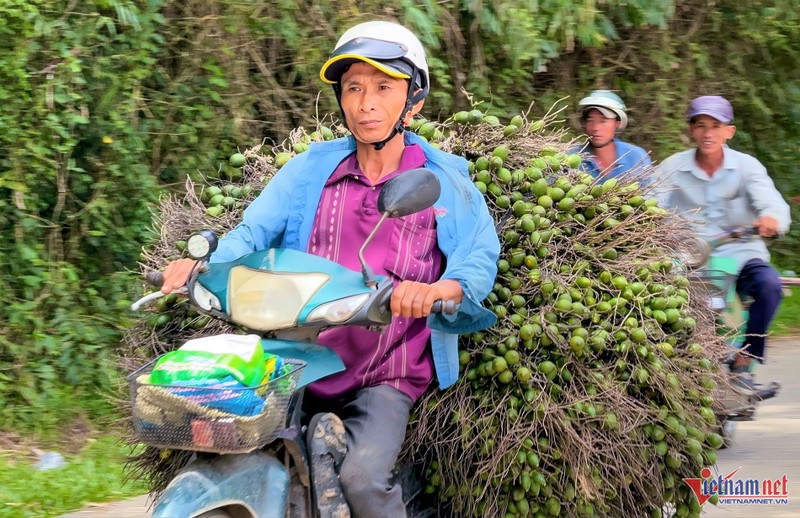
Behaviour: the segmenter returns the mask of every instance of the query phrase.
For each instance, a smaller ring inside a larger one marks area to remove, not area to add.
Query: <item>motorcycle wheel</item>
[[[234,518],[234,516],[225,510],[221,509],[214,509],[216,510],[209,511],[197,517],[198,518]]]
[[[290,483],[288,502],[286,513],[286,518],[309,518],[311,515],[309,507],[309,498],[308,489],[300,480],[296,473],[293,473]]]

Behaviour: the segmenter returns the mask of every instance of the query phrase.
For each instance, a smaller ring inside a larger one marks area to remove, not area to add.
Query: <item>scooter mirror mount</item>
[[[205,260],[215,251],[218,245],[218,239],[215,233],[211,230],[206,229],[198,232],[190,236],[187,241],[187,253],[192,259],[199,260]]]
[[[383,186],[378,201],[378,209],[382,216],[359,250],[358,255],[362,268],[362,273],[365,285],[375,288],[378,284],[373,271],[364,258],[364,252],[386,219],[402,217],[419,212],[432,206],[439,198],[441,191],[441,186],[439,180],[433,172],[425,168],[416,168],[405,172],[390,180]]]

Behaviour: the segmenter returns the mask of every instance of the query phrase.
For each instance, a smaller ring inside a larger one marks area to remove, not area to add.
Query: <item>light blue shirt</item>
[[[695,148],[674,154],[659,165],[656,170],[656,192],[660,206],[671,209],[692,222],[702,237],[709,238],[720,234],[727,229],[739,226],[750,227],[759,216],[769,215],[777,220],[779,234],[787,232],[791,222],[789,206],[775,187],[764,166],[754,157],[724,146],[723,150],[724,156],[722,166],[710,177],[695,161]],[[715,256],[736,258],[740,269],[749,259],[760,259],[769,263],[770,255],[763,240],[759,238],[724,244],[713,252]]]
[[[458,280],[465,295],[456,315],[432,315],[428,317],[428,326],[432,329],[431,344],[435,368],[440,387],[445,389],[457,380],[459,371],[458,354],[458,334],[471,333],[488,327],[496,323],[496,315],[482,306],[482,302],[494,286],[500,247],[493,220],[483,197],[469,178],[466,160],[433,147],[415,134],[406,131],[404,137],[406,144],[419,144],[427,159],[425,166],[436,174],[442,186],[440,198],[434,205],[438,246],[446,258],[446,267],[442,278]],[[231,261],[253,251],[277,247],[306,251],[316,212],[324,185],[341,161],[356,150],[355,141],[351,136],[330,141],[311,144],[307,152],[299,154],[282,167],[267,184],[262,192],[245,210],[242,222],[221,239],[217,250],[211,258],[211,263]]]
[[[652,162],[648,154],[643,148],[624,142],[617,138],[613,138],[616,146],[617,158],[614,164],[608,169],[601,171],[591,154],[591,148],[588,143],[574,152],[579,152],[584,156],[581,166],[581,168],[596,178],[600,177],[602,172],[602,179],[614,178],[630,172],[632,176],[638,172],[642,172],[647,168],[651,167]]]

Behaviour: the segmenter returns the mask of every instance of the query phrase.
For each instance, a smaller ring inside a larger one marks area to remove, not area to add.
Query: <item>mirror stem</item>
[[[365,285],[371,288],[376,288],[378,283],[374,273],[368,264],[363,255],[366,248],[369,244],[388,216],[388,212],[384,212],[381,217],[381,218],[368,236],[359,250],[358,256],[362,269],[362,277],[363,275]]]

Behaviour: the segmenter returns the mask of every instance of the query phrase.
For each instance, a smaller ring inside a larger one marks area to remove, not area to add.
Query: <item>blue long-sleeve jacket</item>
[[[432,329],[431,344],[437,378],[441,389],[451,386],[458,378],[458,334],[474,332],[495,324],[496,316],[480,304],[493,287],[500,247],[493,220],[481,194],[469,179],[466,160],[433,147],[415,134],[406,132],[404,136],[406,144],[417,144],[421,146],[427,159],[425,166],[436,174],[442,186],[440,198],[434,205],[436,217],[438,246],[446,258],[446,268],[441,278],[459,280],[465,296],[456,315],[432,315],[428,317],[428,326]],[[325,183],[341,161],[356,150],[355,141],[351,136],[325,142],[313,143],[307,151],[295,157],[280,169],[245,211],[242,222],[220,240],[218,248],[211,258],[211,263],[230,261],[256,250],[277,247],[306,251],[317,208]]]

